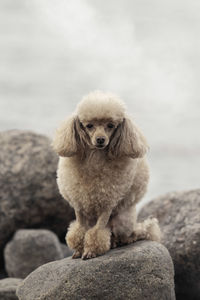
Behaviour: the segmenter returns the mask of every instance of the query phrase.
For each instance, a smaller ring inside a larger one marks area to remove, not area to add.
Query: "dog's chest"
[[[130,188],[133,181],[134,173],[134,168],[129,165],[125,162],[120,164],[108,163],[101,164],[92,166],[93,165],[77,165],[72,161],[68,160],[64,168],[61,169],[65,171],[60,172],[59,176],[59,180],[65,188],[64,187],[64,191],[66,191],[66,195],[63,195],[70,203],[74,208],[80,210],[86,214],[93,215],[91,214],[98,215],[102,211],[116,206],[116,205],[125,195]]]

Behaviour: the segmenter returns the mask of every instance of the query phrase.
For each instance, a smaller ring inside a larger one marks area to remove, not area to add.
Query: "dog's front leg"
[[[107,226],[112,210],[108,210],[108,211],[102,213],[99,217],[95,226],[88,230],[85,235],[84,246],[84,252],[82,256],[82,259],[87,259],[96,257],[105,253],[110,249],[111,237],[111,232],[109,227]]]
[[[72,258],[79,258],[82,256],[84,247],[84,240],[85,234],[87,230],[86,225],[84,221],[83,217],[79,211],[75,211],[76,219],[76,220],[71,223],[68,229],[67,235],[66,236],[66,240],[67,244],[71,249],[75,250],[73,254]]]

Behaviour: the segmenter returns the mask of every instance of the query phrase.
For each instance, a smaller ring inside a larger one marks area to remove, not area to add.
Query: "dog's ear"
[[[115,131],[111,139],[111,141],[109,147],[109,155],[112,159],[117,157],[128,156],[132,158],[140,158],[144,156],[148,149],[147,141],[139,129],[129,118],[125,118]]]
[[[76,120],[76,116],[72,116],[70,117],[64,121],[56,131],[54,139],[52,144],[54,149],[59,155],[64,157],[68,157],[72,156],[76,154],[78,149],[77,147]]]

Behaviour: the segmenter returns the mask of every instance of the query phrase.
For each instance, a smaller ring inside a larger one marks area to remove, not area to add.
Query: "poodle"
[[[136,205],[142,198],[146,191],[149,178],[149,171],[145,157],[148,147],[145,137],[126,113],[124,102],[116,96],[112,94],[95,91],[84,97],[78,105],[75,113],[70,117],[57,129],[53,143],[54,150],[60,155],[57,174],[57,183],[61,194],[75,210],[76,220],[70,224],[66,237],[66,241],[69,247],[74,250],[72,258],[89,259],[104,254],[111,248],[131,243],[138,240],[144,239],[160,241],[160,231],[157,219],[148,219],[141,223],[137,223],[136,214]]]

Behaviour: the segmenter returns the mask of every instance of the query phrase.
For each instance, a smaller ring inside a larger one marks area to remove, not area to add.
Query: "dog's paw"
[[[73,254],[72,256],[72,260],[73,259],[81,258],[82,254],[81,252],[76,250]]]
[[[85,260],[97,257],[97,254],[91,251],[85,251],[82,256],[82,259]]]

